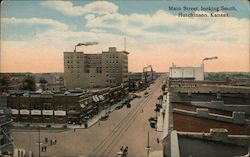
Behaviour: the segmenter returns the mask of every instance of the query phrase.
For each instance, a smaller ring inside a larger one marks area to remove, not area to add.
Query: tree
[[[36,90],[35,79],[33,76],[28,76],[23,80],[23,84],[22,89],[25,90],[35,91]]]
[[[47,82],[47,80],[42,77],[41,77],[39,81],[39,83],[44,84],[48,83]]]
[[[10,76],[8,75],[4,75],[0,76],[0,85],[3,86],[8,86],[10,83]]]
[[[164,85],[162,85],[161,89],[164,93],[166,87],[165,83]]]

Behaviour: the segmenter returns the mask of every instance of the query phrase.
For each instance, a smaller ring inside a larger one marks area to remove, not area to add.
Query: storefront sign
[[[31,115],[41,115],[41,110],[31,110]]]
[[[28,110],[22,109],[24,110],[20,110],[20,114],[23,115],[29,115],[30,113],[30,111]]]
[[[10,110],[13,112],[11,113],[15,115],[18,114],[18,111],[19,110],[15,109]]]
[[[66,116],[66,111],[54,111],[54,114],[57,116]]]
[[[53,110],[43,110],[42,113],[44,115],[53,115]]]

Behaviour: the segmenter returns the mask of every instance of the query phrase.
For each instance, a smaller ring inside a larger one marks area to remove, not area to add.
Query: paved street
[[[146,90],[150,93],[146,98],[142,96],[145,91],[138,93],[143,97],[134,99],[131,103],[131,108],[127,108],[126,106],[119,110],[114,110],[107,121],[100,121],[100,126],[98,123],[87,129],[79,129],[60,132],[41,131],[41,135],[42,145],[47,145],[47,152],[41,152],[41,156],[80,156],[78,155],[87,156],[115,156],[121,147],[122,146],[128,146],[128,156],[146,156],[147,154],[145,147],[147,144],[147,135],[149,130],[151,151],[162,149],[162,145],[157,143],[157,138],[161,139],[161,132],[157,132],[149,126],[148,118],[156,115],[155,114],[154,109],[157,102],[157,97],[161,94],[162,76]],[[27,151],[31,150],[37,157],[38,151],[38,133],[30,131],[28,132],[17,131],[13,130],[13,136],[16,147],[21,147]],[[43,142],[46,136],[50,142],[51,139],[56,139],[57,143],[51,146]]]

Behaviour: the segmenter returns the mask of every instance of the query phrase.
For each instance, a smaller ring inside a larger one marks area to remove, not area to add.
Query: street
[[[41,156],[78,156],[82,155],[87,156],[115,156],[122,146],[124,147],[128,146],[128,156],[147,156],[147,150],[145,149],[148,144],[148,131],[149,133],[149,146],[151,146],[150,152],[151,151],[162,149],[162,144],[157,142],[157,138],[161,139],[161,132],[157,132],[149,126],[148,118],[155,116],[154,108],[157,101],[158,96],[161,95],[161,87],[164,78],[161,76],[148,88],[144,91],[137,93],[142,98],[137,98],[131,101],[131,108],[124,107],[111,113],[107,121],[102,121],[87,129],[78,129],[61,132],[57,132],[41,131],[41,141],[43,142],[46,136],[50,140],[57,140],[56,144],[48,145],[46,152],[41,152]],[[27,131],[13,130],[12,133],[16,147],[25,149],[27,151],[31,150],[37,157],[38,153],[38,135],[37,131]],[[144,97],[143,93],[147,91],[149,93],[149,97]]]

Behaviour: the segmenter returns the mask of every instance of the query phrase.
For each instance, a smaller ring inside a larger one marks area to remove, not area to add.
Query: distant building
[[[204,80],[204,65],[199,66],[201,67],[175,67],[177,66],[170,67],[169,71],[170,73],[170,79],[183,80],[183,79],[186,80]]]
[[[49,85],[58,85],[63,84],[63,73],[35,73],[37,74],[33,74],[35,78],[36,83],[40,83],[40,82],[42,79],[47,81],[45,82]]]
[[[11,119],[11,110],[6,108],[0,108],[0,157],[3,154],[9,154],[7,155],[13,154],[14,147],[13,144],[10,133],[12,120]]]
[[[64,84],[68,89],[77,88],[96,88],[113,86],[126,85],[128,84],[128,52],[124,51],[117,51],[115,47],[110,47],[108,51],[104,51],[100,54],[86,54],[83,52],[64,52]]]

